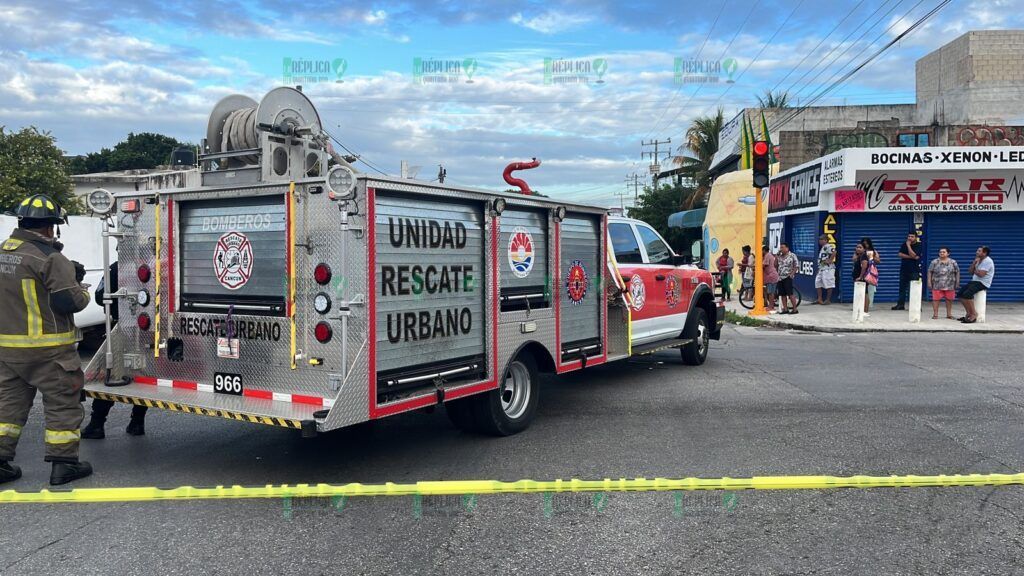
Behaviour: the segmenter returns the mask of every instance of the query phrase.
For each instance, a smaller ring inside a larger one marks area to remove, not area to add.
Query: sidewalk
[[[757,318],[778,327],[826,332],[963,332],[990,333],[1024,333],[1024,303],[989,303],[987,307],[987,323],[964,324],[956,320],[945,319],[945,305],[940,305],[940,319],[933,320],[930,300],[922,303],[922,320],[918,323],[909,323],[908,311],[894,311],[890,309],[893,303],[877,303],[862,324],[852,322],[852,303],[833,303],[829,305],[817,305],[805,300],[799,308],[799,314],[793,315],[768,314]],[[727,310],[745,316],[749,311],[740,306],[734,294],[733,300],[725,303]],[[953,315],[957,319],[964,314],[962,306],[954,302]]]

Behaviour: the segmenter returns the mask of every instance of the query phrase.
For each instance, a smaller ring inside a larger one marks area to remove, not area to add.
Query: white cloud
[[[553,34],[577,28],[589,23],[593,20],[588,16],[557,11],[549,10],[537,16],[531,17],[524,17],[521,12],[514,14],[510,19],[511,23],[518,25],[543,34]]]

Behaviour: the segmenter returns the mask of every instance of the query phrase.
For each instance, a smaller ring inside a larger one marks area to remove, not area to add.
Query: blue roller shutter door
[[[1024,301],[1024,260],[1020,256],[1024,243],[1024,212],[1005,212],[997,213],[985,212],[981,213],[945,213],[927,214],[925,222],[925,243],[928,263],[935,258],[941,246],[947,246],[951,251],[951,255],[961,267],[961,283],[964,284],[970,280],[967,270],[973,260],[976,249],[983,244],[990,247],[996,268],[993,285],[988,295],[988,300],[1001,302],[1014,301]]]
[[[808,296],[814,292],[814,275],[806,275],[802,272],[810,269],[805,264],[813,264],[816,259],[818,248],[817,238],[819,234],[818,220],[819,212],[813,212],[791,216],[790,220],[789,241],[790,248],[797,256],[801,264],[794,282],[807,301]]]
[[[853,294],[852,263],[851,259],[856,245],[864,236],[870,238],[879,252],[882,260],[879,266],[879,284],[875,298],[875,302],[894,302],[898,299],[900,261],[898,254],[900,246],[906,239],[907,235],[913,228],[912,214],[871,213],[867,214],[843,214],[840,223],[841,244],[837,269],[842,302],[851,302]]]

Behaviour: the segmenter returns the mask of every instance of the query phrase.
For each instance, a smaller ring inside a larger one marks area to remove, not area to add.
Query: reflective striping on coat
[[[10,423],[0,423],[0,436],[4,436],[9,437],[16,439],[20,437],[22,430],[22,426]]]
[[[73,344],[78,340],[76,330],[57,334],[48,334],[39,336],[17,335],[6,335],[0,334],[0,347],[13,348],[37,348],[52,347]]]
[[[24,301],[26,306],[27,320],[27,334],[31,337],[41,336],[43,333],[42,322],[42,318],[34,279],[22,279],[22,289]]]
[[[45,429],[45,442],[49,444],[65,444],[78,442],[81,438],[80,430],[57,430]]]

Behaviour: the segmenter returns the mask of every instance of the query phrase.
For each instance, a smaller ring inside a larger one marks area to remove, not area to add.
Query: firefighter
[[[80,395],[84,384],[84,375],[76,345],[79,333],[74,323],[73,314],[85,308],[90,300],[88,292],[81,283],[85,275],[84,265],[68,260],[61,252],[62,246],[54,237],[54,227],[66,222],[66,212],[46,195],[34,195],[21,202],[14,214],[18,219],[18,227],[0,247],[0,482],[15,480],[21,476],[20,468],[10,463],[13,458],[37,390],[42,394],[45,419],[45,460],[52,463],[50,485],[60,485],[91,475],[92,466],[78,459],[80,434],[79,430],[83,417]]]
[[[88,424],[82,431],[81,438],[86,439],[105,439],[105,422],[115,402],[101,399],[93,399],[90,419]],[[145,434],[145,417],[148,407],[136,405],[132,407],[131,418],[126,430],[127,434],[134,436],[140,436]],[[111,281],[111,292],[117,292],[118,263],[114,262],[110,267],[109,274]],[[102,279],[96,290],[96,305],[104,306],[104,296],[106,288]],[[118,307],[115,301],[111,307],[111,313],[112,321],[116,323],[118,319]]]

